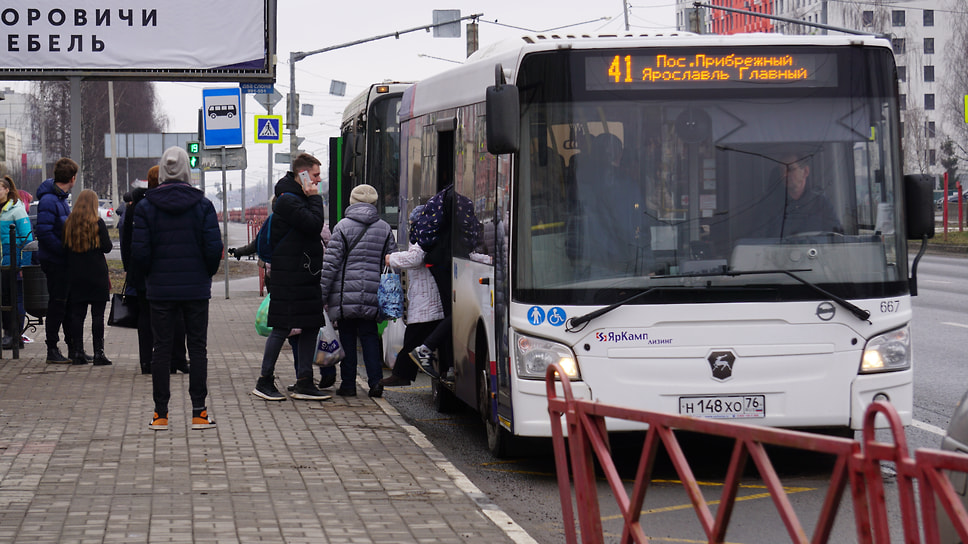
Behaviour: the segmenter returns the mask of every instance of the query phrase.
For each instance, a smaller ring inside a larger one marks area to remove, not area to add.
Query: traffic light
[[[191,169],[196,169],[200,168],[199,160],[200,148],[200,142],[196,141],[189,141],[186,143],[186,147],[189,157],[189,164]]]

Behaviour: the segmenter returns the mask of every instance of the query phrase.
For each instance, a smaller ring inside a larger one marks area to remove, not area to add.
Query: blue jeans
[[[340,373],[342,382],[339,388],[345,390],[355,390],[356,386],[357,368],[358,363],[356,346],[358,338],[362,348],[363,358],[367,376],[367,381],[370,388],[376,387],[382,378],[382,355],[376,321],[364,319],[340,319],[338,323],[339,338],[345,352],[345,359],[340,362]]]

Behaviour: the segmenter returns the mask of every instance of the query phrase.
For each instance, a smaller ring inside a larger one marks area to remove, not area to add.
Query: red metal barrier
[[[922,543],[914,491],[914,479],[920,479],[921,519],[926,543],[939,543],[936,499],[953,524],[962,541],[968,542],[968,515],[944,470],[968,472],[968,456],[934,450],[917,449],[914,461],[909,455],[901,421],[891,404],[877,401],[866,412],[861,441],[781,429],[775,429],[624,408],[573,398],[569,380],[557,365],[551,365],[546,374],[546,385],[566,543],[578,543],[569,470],[573,481],[582,543],[604,543],[594,464],[599,463],[623,518],[621,543],[650,542],[641,523],[641,513],[659,446],[663,446],[680,479],[709,542],[723,543],[747,461],[753,461],[792,542],[827,543],[847,484],[851,486],[857,543],[891,542],[881,469],[882,460],[897,463],[897,489],[906,543]],[[810,539],[792,506],[764,447],[771,445],[829,454],[835,459],[826,496]],[[711,512],[676,437],[674,430],[703,433],[735,440],[716,515]],[[605,422],[606,417],[647,423],[648,429],[630,497],[611,458]],[[891,445],[874,440],[874,422],[878,414],[886,418],[895,441]],[[568,438],[566,451],[565,430]]]

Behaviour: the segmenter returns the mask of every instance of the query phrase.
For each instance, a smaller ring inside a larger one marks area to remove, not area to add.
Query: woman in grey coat
[[[340,365],[341,383],[336,394],[343,396],[356,396],[357,357],[356,353],[357,337],[361,344],[369,389],[369,397],[382,397],[383,387],[378,383],[382,378],[382,352],[377,331],[378,309],[378,291],[385,254],[397,251],[397,246],[389,224],[379,218],[377,210],[373,204],[378,198],[377,191],[372,186],[364,184],[356,187],[352,190],[344,219],[338,222],[326,247],[321,282],[323,301],[327,304],[330,317],[338,323],[340,340],[347,355]]]

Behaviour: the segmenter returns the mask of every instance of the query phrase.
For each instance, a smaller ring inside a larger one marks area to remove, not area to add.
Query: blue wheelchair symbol
[[[528,311],[527,317],[531,325],[535,326],[540,325],[544,322],[545,318],[545,313],[543,309],[537,306],[532,306]]]
[[[547,314],[547,320],[549,324],[556,327],[564,324],[567,319],[566,313],[562,308],[558,307],[552,307]]]

